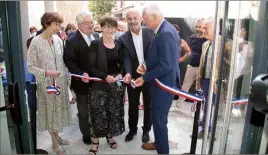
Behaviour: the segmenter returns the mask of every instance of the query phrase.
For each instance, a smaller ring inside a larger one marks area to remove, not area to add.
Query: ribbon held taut
[[[79,78],[82,78],[80,79],[85,78],[89,80],[89,81],[98,82],[106,82],[106,81],[96,77],[86,77],[82,75],[75,74],[69,73],[64,74],[67,76],[71,76]],[[134,80],[132,78],[130,85],[134,90],[135,87]],[[122,79],[118,79],[115,81],[124,82],[124,80]]]
[[[195,94],[184,91],[177,88],[171,87],[167,85],[164,84],[157,79],[154,80],[157,86],[166,91],[177,96],[185,97],[185,98],[194,102],[203,101],[205,98],[202,96]],[[236,98],[232,99],[232,104],[246,104],[248,103],[248,99],[247,97],[244,97],[240,98]]]

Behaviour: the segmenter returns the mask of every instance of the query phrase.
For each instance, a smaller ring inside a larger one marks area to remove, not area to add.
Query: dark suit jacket
[[[158,79],[163,83],[173,87],[176,87],[178,81],[180,76],[179,71],[178,65],[177,61],[179,57],[178,52],[179,46],[180,48],[179,41],[179,36],[177,32],[173,26],[168,22],[164,20],[159,29],[153,40],[152,40],[148,55],[148,57],[146,63],[147,70],[145,74],[143,76],[145,82],[149,82],[150,86],[152,86],[156,87],[156,85],[153,81],[156,79]]]
[[[89,62],[89,72],[92,76],[100,78],[104,80],[105,80],[108,75],[107,62],[105,47],[103,43],[103,41],[102,37],[91,42],[90,51],[88,58]],[[118,40],[115,40],[115,47],[119,53],[120,60],[119,61],[118,65],[120,68],[120,74],[123,74],[123,65],[122,54],[120,49]]]
[[[120,44],[123,55],[123,60],[125,72],[127,75],[127,73],[131,74],[133,78],[137,78],[141,76],[136,72],[136,70],[139,65],[137,54],[132,36],[132,34],[130,30],[120,36],[119,39]],[[142,31],[143,47],[144,60],[146,61],[147,59],[147,54],[149,50],[149,49],[153,34],[153,31],[148,29],[147,27],[142,27]]]
[[[88,60],[88,54],[90,50],[90,48],[87,44],[79,30],[78,30],[73,34],[68,36],[70,37],[66,40],[66,45],[64,50],[63,59],[66,66],[71,73],[82,75],[84,72],[88,73],[89,69]],[[72,77],[71,86],[75,93],[82,94],[88,94],[88,87],[89,87],[87,83],[85,83],[79,78]],[[98,34],[94,33],[93,32],[93,36],[97,39],[98,38]]]

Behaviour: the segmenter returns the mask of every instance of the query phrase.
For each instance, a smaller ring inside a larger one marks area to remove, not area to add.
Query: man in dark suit
[[[161,88],[157,85],[155,79],[157,79],[164,84],[172,87],[176,87],[179,79],[179,69],[177,63],[178,58],[179,60],[178,50],[180,46],[179,39],[177,32],[173,26],[163,18],[163,15],[161,11],[156,5],[153,5],[145,8],[142,14],[143,19],[148,28],[154,30],[154,38],[151,43],[146,64],[138,67],[137,72],[143,75],[134,82],[137,87],[144,84],[144,82],[149,82],[149,89],[152,101],[152,119],[155,139],[155,143],[147,143],[142,145],[142,149],[151,150],[157,149],[158,154],[169,154],[169,150],[168,135],[167,125],[168,113],[173,100],[174,96]]]
[[[124,63],[125,73],[124,79],[125,83],[129,83],[133,77],[135,79],[142,76],[136,72],[137,67],[142,64],[146,61],[149,48],[153,33],[153,31],[145,27],[141,27],[141,23],[142,19],[141,14],[138,10],[132,9],[127,12],[126,16],[126,20],[128,24],[129,30],[120,36],[119,40],[122,46],[121,48],[123,51],[123,59]],[[149,131],[151,130],[152,121],[151,120],[151,101],[149,96],[148,87],[147,83],[141,87],[133,89],[129,84],[127,87],[128,96],[129,104],[129,108],[128,112],[129,118],[128,122],[130,131],[125,137],[125,141],[131,141],[137,133],[137,127],[139,116],[139,102],[141,91],[143,95],[144,107],[143,131],[142,142],[147,143],[150,139],[149,135]]]
[[[66,66],[71,73],[76,74],[82,75],[88,77],[89,66],[88,63],[88,54],[91,41],[98,38],[98,34],[93,33],[93,22],[92,24],[93,19],[91,13],[86,11],[82,11],[77,14],[76,19],[78,27],[78,30],[73,33],[75,34],[70,35],[66,42],[63,58]],[[72,77],[71,84],[71,89],[73,89],[76,95],[77,101],[78,117],[80,130],[83,136],[83,141],[86,145],[91,143],[90,130],[88,110],[88,100],[89,88],[88,79],[82,78],[83,79]]]

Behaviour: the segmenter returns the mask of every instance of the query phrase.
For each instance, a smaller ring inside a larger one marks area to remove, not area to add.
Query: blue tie
[[[92,39],[91,38],[89,34],[88,39],[91,44]]]

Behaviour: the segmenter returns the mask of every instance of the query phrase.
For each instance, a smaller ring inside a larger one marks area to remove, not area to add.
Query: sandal
[[[60,155],[64,155],[65,151],[62,146],[58,143],[55,144],[54,142],[52,145],[53,150],[58,154]]]
[[[100,141],[96,142],[98,143],[92,142],[92,145],[97,145],[96,150],[90,149],[89,153],[93,153],[94,155],[98,152],[99,142]]]
[[[63,139],[60,137],[57,138],[57,139],[60,144],[63,145],[69,145],[70,143],[67,139]]]
[[[109,143],[109,144],[112,149],[116,149],[117,148],[117,144],[113,139],[113,137],[106,136],[107,143]],[[114,141],[112,142],[108,140],[110,140]]]

